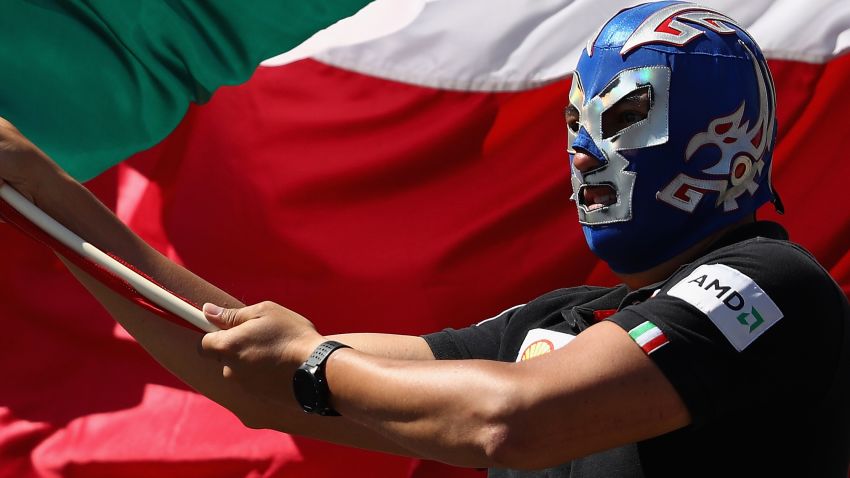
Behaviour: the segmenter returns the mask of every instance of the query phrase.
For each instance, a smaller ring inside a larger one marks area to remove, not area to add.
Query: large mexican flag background
[[[570,198],[563,114],[571,69],[590,34],[608,17],[631,2],[610,0],[381,0],[294,50],[289,51],[312,33],[359,10],[368,1],[260,1],[239,7],[236,2],[13,2],[0,19],[0,112],[82,180],[136,232],[165,254],[249,303],[270,298],[309,316],[323,333],[365,331],[416,334],[473,323],[553,288],[587,283],[612,284],[616,278],[587,251]],[[47,249],[5,226],[0,228],[0,371],[0,477],[277,477],[415,477],[482,476],[482,472],[339,447],[269,431],[247,429],[226,410],[193,392],[161,368],[99,308]],[[749,28],[768,56],[778,91],[779,138],[773,175],[788,211],[780,220],[850,294],[850,91],[850,4],[845,0],[705,0]],[[768,206],[760,216],[778,219]]]

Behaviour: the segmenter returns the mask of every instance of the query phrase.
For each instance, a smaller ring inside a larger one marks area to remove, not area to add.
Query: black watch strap
[[[333,352],[341,348],[350,348],[349,346],[339,342],[331,340],[324,342],[315,348],[304,364],[311,366],[318,366],[323,367],[326,361]]]
[[[319,345],[299,368],[293,378],[293,388],[295,392],[296,398],[301,405],[305,412],[318,414],[324,416],[339,416],[339,413],[329,405],[330,392],[325,373],[325,364],[330,355],[337,350],[350,347],[337,341],[326,341]]]

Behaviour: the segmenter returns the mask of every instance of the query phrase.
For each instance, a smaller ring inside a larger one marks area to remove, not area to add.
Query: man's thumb
[[[239,309],[229,309],[221,307],[211,303],[205,303],[203,306],[203,312],[209,321],[223,329],[230,329],[244,322],[238,315]]]

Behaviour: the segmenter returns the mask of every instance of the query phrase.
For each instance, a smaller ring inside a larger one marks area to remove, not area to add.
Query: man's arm
[[[325,368],[333,407],[345,417],[422,456],[462,466],[525,468],[534,469],[557,465],[588,454],[660,435],[691,423],[689,412],[666,377],[621,327],[606,321],[585,330],[564,348],[524,362],[512,363],[479,360],[445,361],[412,361],[378,357],[352,349],[340,349],[331,355]],[[226,376],[254,393],[285,406],[277,384],[290,382],[293,371],[324,339],[304,317],[269,301],[236,310],[205,306],[206,317],[225,330],[206,334],[201,344],[206,354],[222,358]]]
[[[328,379],[333,392],[332,402],[344,416],[395,438],[398,443],[424,455],[463,465],[531,469],[550,467],[599,451],[649,438],[677,429],[689,423],[689,416],[677,393],[647,356],[622,329],[611,323],[600,323],[584,332],[564,348],[528,361],[517,363],[497,363],[485,361],[449,361],[433,363],[402,363],[391,360],[378,360],[355,351],[343,350],[332,355],[328,367]],[[383,383],[380,392],[361,385],[369,382]],[[394,405],[404,396],[404,408]],[[433,437],[441,437],[446,443],[437,442]]]
[[[284,404],[291,402],[288,406],[266,400],[222,375],[222,362],[215,358],[200,356],[199,351],[202,333],[167,321],[133,304],[73,265],[66,262],[67,266],[78,279],[101,303],[110,313],[160,364],[197,391],[232,411],[247,427],[268,428],[346,445],[408,456],[417,456],[412,452],[361,425],[343,418],[329,418],[306,414],[295,406],[289,379],[278,383]],[[394,336],[374,334],[361,334],[353,337],[342,336],[338,338],[365,350],[373,347],[385,355],[391,355],[404,344],[409,358],[421,352],[416,346],[417,337]]]
[[[167,321],[133,304],[62,258],[70,270],[105,307],[110,313],[157,361],[190,386],[231,410],[249,426],[259,423],[279,430],[355,446],[409,455],[408,451],[368,429],[344,419],[328,419],[305,414],[295,406],[285,407],[258,398],[222,375],[222,365],[218,360],[199,353],[202,333]],[[0,117],[0,182],[5,180],[51,216],[74,232],[102,250],[114,253],[175,293],[195,303],[215,302],[234,307],[243,305],[237,299],[174,263],[152,248],[131,231],[85,188],[67,175],[42,152],[29,142],[10,124]],[[382,356],[406,359],[434,359],[422,338],[374,334],[357,334],[338,338],[364,351],[371,351]],[[293,401],[289,381],[284,381],[279,386],[286,399]]]
[[[71,269],[144,348],[186,383],[235,412],[250,427],[266,427],[360,447],[430,458],[467,466],[539,467],[563,462],[586,453],[653,436],[684,426],[690,420],[686,409],[665,377],[621,329],[609,324],[596,325],[562,349],[522,364],[470,361],[409,360],[434,358],[422,338],[374,335],[341,336],[337,338],[356,348],[337,351],[327,364],[333,404],[345,417],[323,418],[304,414],[294,402],[291,390],[292,373],[326,337],[319,335],[307,320],[293,312],[269,303],[238,309],[239,301],[169,261],[144,243],[83,188],[8,125],[0,122],[0,177],[70,229],[102,249],[113,252],[180,295],[198,303],[214,302],[229,308],[217,315],[210,308],[206,317],[228,330],[204,335],[158,318],[135,306],[78,270]]]

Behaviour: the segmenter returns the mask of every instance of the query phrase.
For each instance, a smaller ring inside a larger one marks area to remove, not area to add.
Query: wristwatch
[[[350,347],[339,342],[333,341],[326,341],[318,346],[309,357],[295,372],[293,379],[293,390],[296,399],[306,413],[312,413],[324,416],[340,416],[337,412],[329,406],[329,389],[325,375],[325,364],[330,355],[337,350]]]

